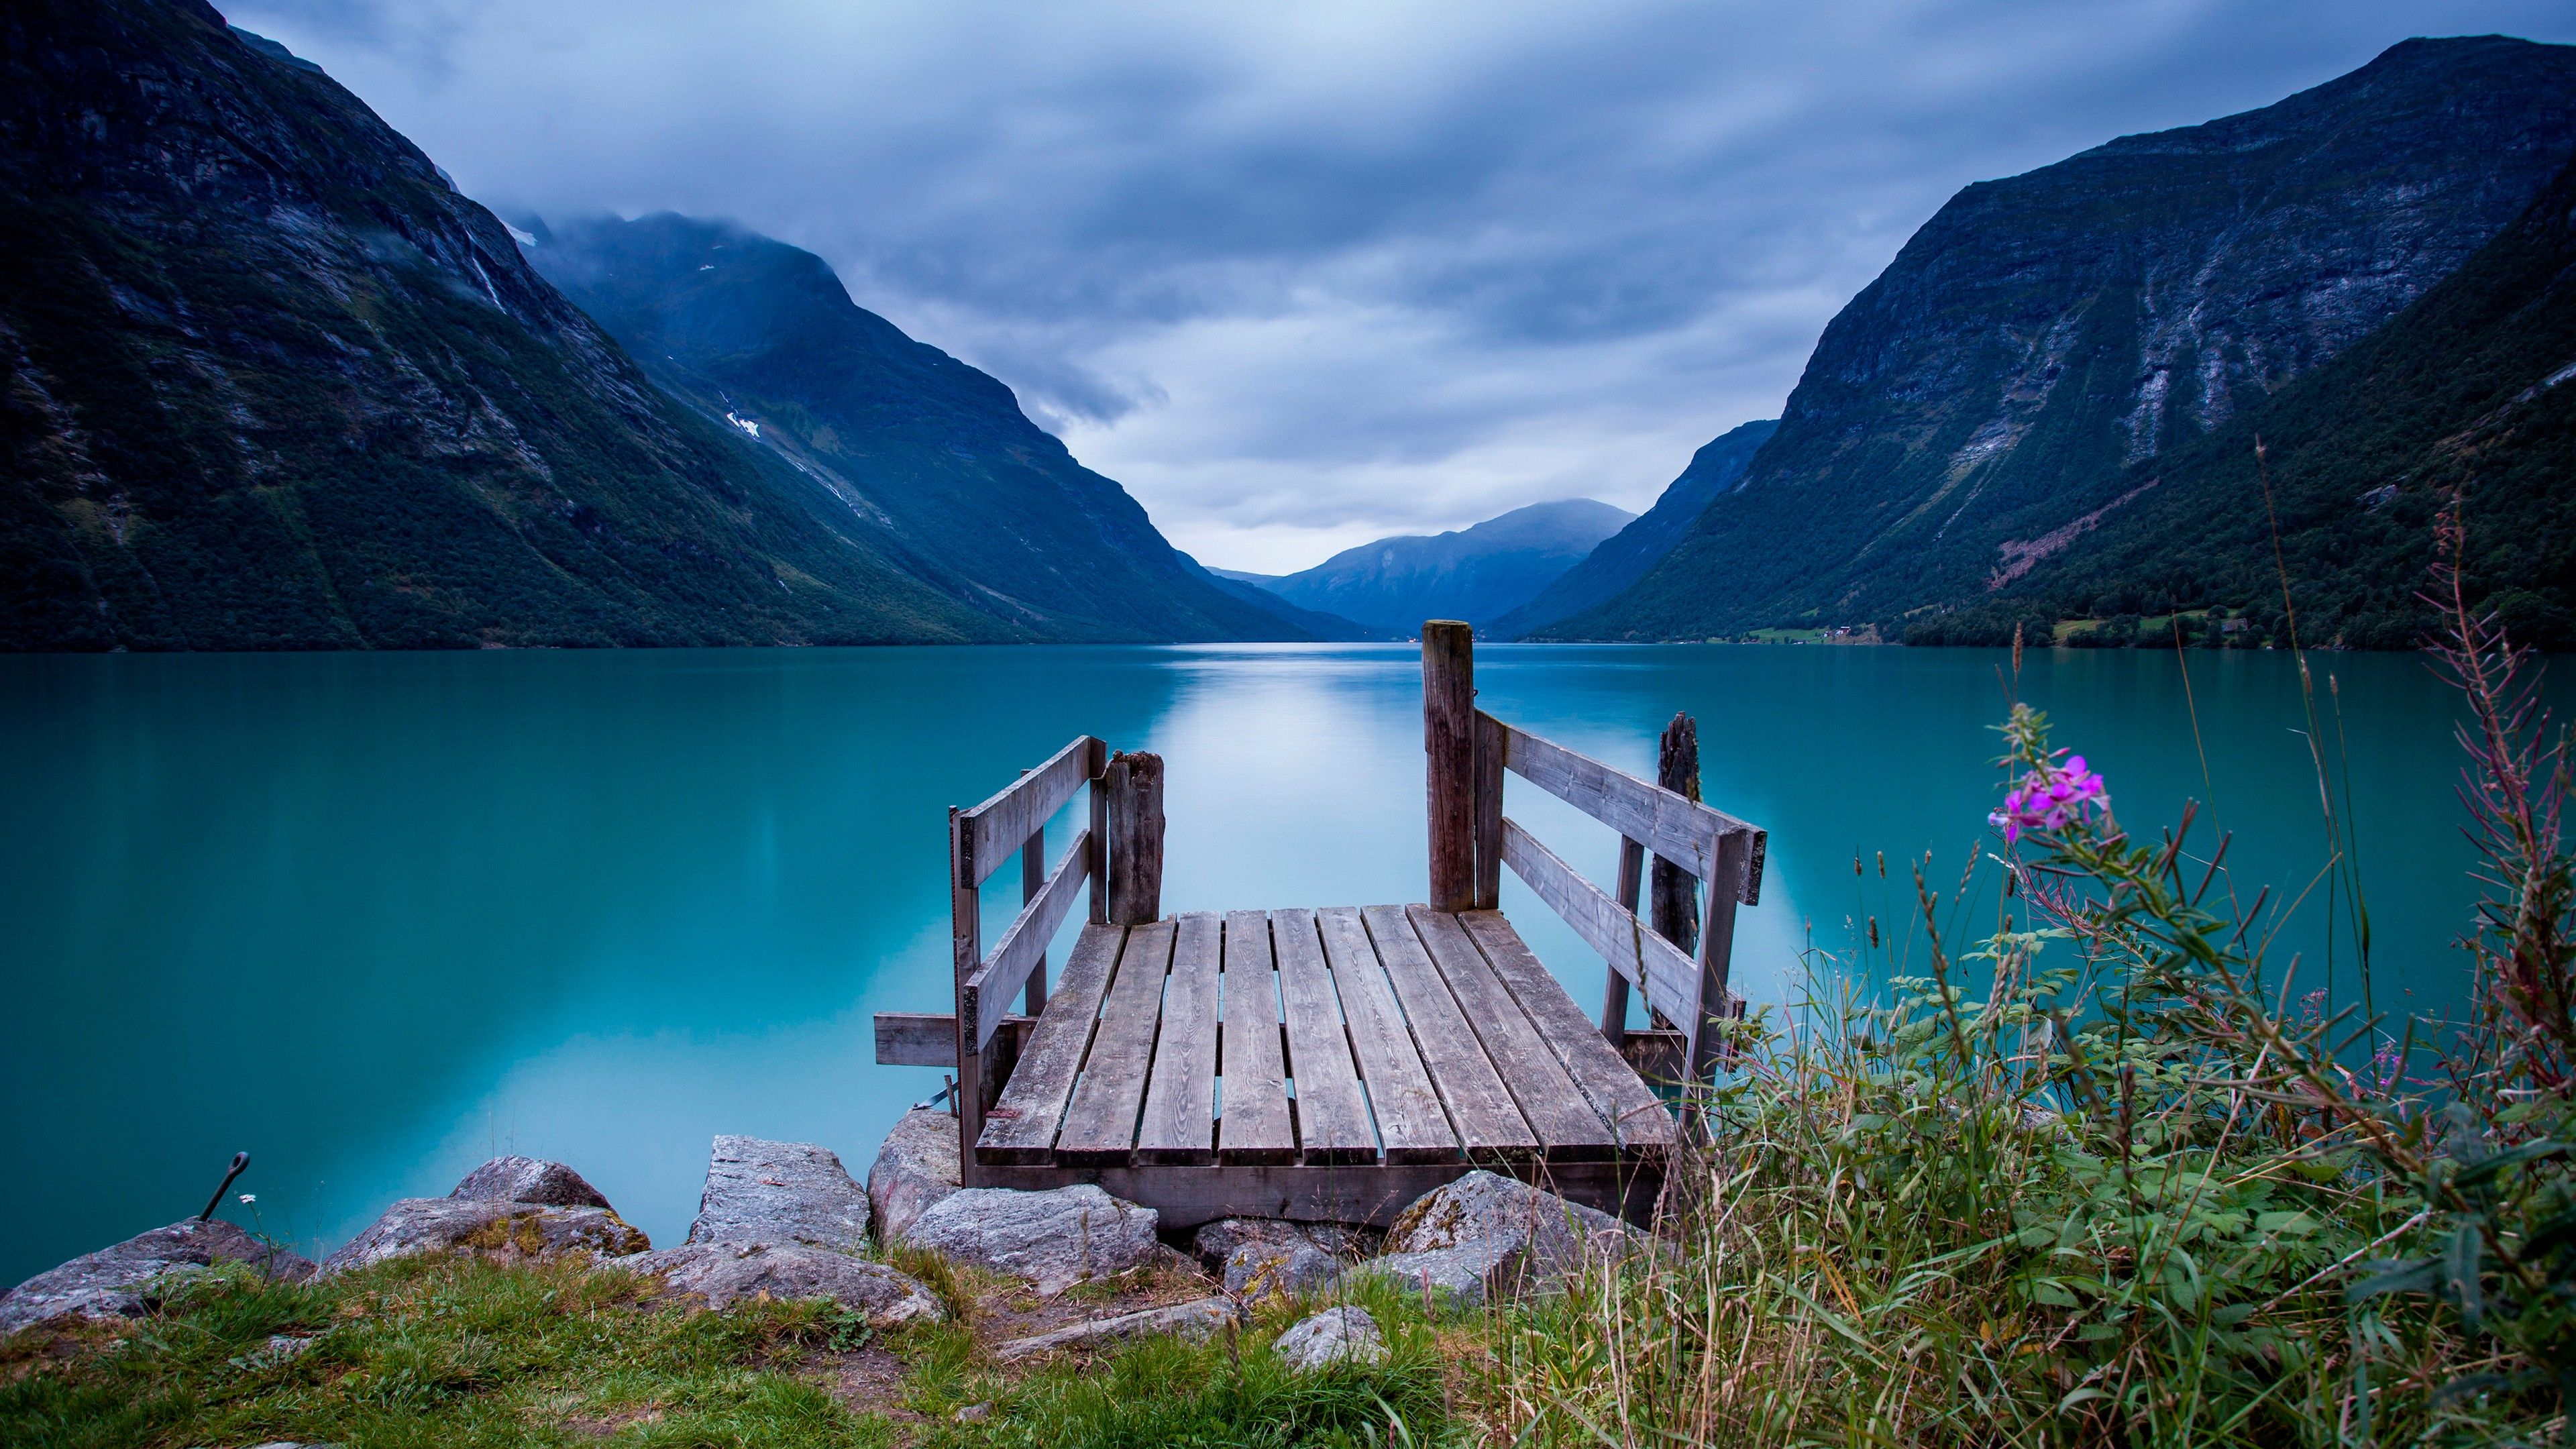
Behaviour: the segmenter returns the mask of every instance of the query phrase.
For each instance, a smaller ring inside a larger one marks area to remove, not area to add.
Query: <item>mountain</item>
[[[0,328],[0,646],[15,649],[211,649],[1006,640],[1032,634],[968,604],[965,587],[907,560],[890,532],[660,394],[615,343],[525,264],[500,222],[452,190],[428,159],[320,70],[235,31],[199,0],[17,0],[0,26],[0,254],[9,259]]]
[[[2549,650],[2576,649],[2576,165],[2570,165],[2509,228],[2382,329],[2136,477],[2139,497],[2061,553],[2025,546],[2018,575],[1999,570],[1985,599],[1916,623],[1909,643],[2007,643],[2017,621],[2038,638],[2063,618],[2095,617],[2084,642],[2172,644],[2172,629],[2139,629],[2137,616],[2214,606],[2244,615],[2241,638],[2288,639],[2278,576],[2288,570],[2302,643],[2401,648],[2420,643],[2432,618],[2416,595],[2434,558],[2433,520],[2455,498],[2465,526],[2465,577],[2475,597],[2499,613],[2513,639]]]
[[[1739,484],[1759,448],[1778,429],[1777,419],[1743,423],[1699,449],[1686,469],[1661,494],[1654,505],[1545,588],[1536,598],[1496,620],[1490,631],[1499,638],[1515,638],[1563,618],[1605,603],[1637,581],[1674,547],[1715,497]]]
[[[1046,638],[1108,640],[1302,639],[1352,634],[1348,626],[1295,617],[1264,594],[1230,591],[1171,546],[1118,483],[1082,467],[1056,438],[1031,423],[1006,385],[855,305],[831,268],[815,254],[727,225],[664,214],[631,221],[605,218],[531,231],[526,251],[535,266],[639,359],[656,382],[715,422],[736,428],[926,558],[969,582],[978,606]]]
[[[2267,108],[2195,127],[2117,140],[2047,168],[1960,191],[1827,328],[1774,434],[1736,491],[1719,496],[1662,562],[1618,598],[1538,631],[1547,637],[1694,638],[1764,626],[1903,621],[1985,596],[1990,581],[2055,548],[2075,557],[2086,535],[2150,495],[2159,464],[2375,332],[2515,220],[2576,152],[2576,49],[2487,37],[2403,42],[2356,71]]]
[[[1276,578],[1246,577],[1291,603],[1345,618],[1403,639],[1412,637],[1427,618],[1457,618],[1481,627],[1527,602],[1635,516],[1594,499],[1571,499],[1522,507],[1461,530],[1430,536],[1391,536],[1340,553],[1311,569]]]

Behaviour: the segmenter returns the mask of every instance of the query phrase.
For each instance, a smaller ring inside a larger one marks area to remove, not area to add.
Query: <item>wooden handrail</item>
[[[1513,820],[1502,820],[1503,861],[1618,973],[1640,987],[1652,1007],[1684,1027],[1698,1020],[1702,974],[1700,966],[1670,942],[1655,934],[1629,909],[1574,870]]]
[[[1648,783],[1517,727],[1494,721],[1504,743],[1502,765],[1701,880],[1710,882],[1719,875],[1721,838],[1739,832],[1749,837],[1743,864],[1723,887],[1742,904],[1757,904],[1768,833],[1675,792]]]
[[[980,1052],[990,1040],[1044,954],[1046,946],[1069,913],[1078,888],[1089,875],[1092,859],[1088,830],[1076,835],[1058,864],[1005,931],[991,955],[973,968],[959,986],[959,1022],[972,1024],[971,1050]]]
[[[1066,804],[1095,771],[1093,747],[1099,743],[1090,736],[1079,736],[1043,763],[972,809],[960,812],[962,859],[957,865],[979,886]]]

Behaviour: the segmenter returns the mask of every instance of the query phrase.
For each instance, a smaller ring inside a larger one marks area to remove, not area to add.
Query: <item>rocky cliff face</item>
[[[1548,586],[1536,598],[1496,620],[1490,630],[1497,638],[1516,638],[1617,597],[1669,553],[1717,496],[1739,485],[1757,452],[1778,428],[1778,420],[1760,420],[1740,425],[1698,449],[1688,467],[1665,489],[1652,506]]]
[[[2382,326],[2507,226],[2576,151],[2576,49],[2491,38],[2404,42],[2357,71],[2265,109],[2182,130],[2124,138],[2042,170],[1961,191],[1829,326],[1744,488],[1719,498],[1667,558],[1623,597],[1546,631],[1575,637],[1687,637],[1773,624],[1893,621],[1976,593],[2038,548],[2054,553],[2140,497],[2157,459],[2194,441]]]
[[[1026,633],[960,601],[961,585],[898,562],[886,531],[664,399],[611,340],[529,268],[498,221],[448,188],[428,159],[321,72],[238,36],[199,0],[25,0],[0,15],[0,252],[10,259],[0,329],[0,647],[56,649],[743,643],[1012,638]]]
[[[714,421],[736,429],[889,529],[908,549],[967,580],[980,607],[1048,638],[1150,640],[1306,639],[1325,621],[1295,621],[1272,601],[1227,590],[1169,545],[1118,483],[1080,466],[1058,440],[1027,419],[1007,386],[855,305],[827,264],[808,252],[738,228],[666,214],[635,220],[593,219],[532,232],[531,261],[634,354],[658,383]]]

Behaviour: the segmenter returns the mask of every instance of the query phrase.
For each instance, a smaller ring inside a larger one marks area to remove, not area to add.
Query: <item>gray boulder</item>
[[[1235,1249],[1247,1243],[1309,1244],[1342,1260],[1362,1256],[1368,1249],[1367,1231],[1333,1223],[1312,1223],[1260,1218],[1226,1218],[1207,1223],[1198,1229],[1193,1240],[1193,1250],[1210,1271],[1222,1274]]]
[[[1636,1241],[1618,1219],[1514,1179],[1479,1170],[1433,1191],[1409,1206],[1388,1231],[1384,1255],[1353,1270],[1444,1293],[1467,1305],[1557,1286],[1589,1264],[1625,1255]]]
[[[528,1203],[554,1206],[610,1208],[610,1201],[569,1166],[512,1154],[491,1159],[469,1173],[448,1195],[459,1200]]]
[[[192,1219],[152,1230],[66,1262],[16,1286],[0,1298],[0,1334],[12,1333],[48,1320],[75,1316],[99,1318],[140,1316],[154,1306],[154,1281],[166,1275],[194,1273],[221,1262],[244,1262],[273,1280],[300,1281],[313,1275],[316,1265],[296,1253],[258,1240],[237,1225],[219,1220],[200,1222]]]
[[[1153,1334],[1169,1334],[1201,1341],[1240,1321],[1239,1310],[1228,1298],[1212,1297],[1176,1305],[1151,1309],[1080,1323],[1042,1334],[1007,1341],[995,1347],[995,1356],[1006,1362],[1053,1350],[1088,1346]]]
[[[1347,1306],[1327,1309],[1300,1321],[1274,1340],[1273,1350],[1290,1368],[1311,1372],[1345,1362],[1370,1365],[1383,1361],[1389,1349],[1372,1315],[1363,1307]]]
[[[473,1252],[509,1261],[548,1260],[567,1257],[604,1259],[648,1251],[648,1236],[624,1222],[612,1209],[593,1207],[557,1207],[528,1203],[445,1198],[399,1200],[356,1238],[324,1260],[320,1271],[326,1276],[407,1256],[437,1252]]]
[[[770,1243],[800,1242],[829,1249],[856,1251],[867,1246],[868,1195],[850,1178],[836,1154],[819,1146],[724,1135],[715,1137],[699,1213],[684,1240],[690,1244],[725,1242]]]
[[[1273,1297],[1295,1297],[1329,1284],[1338,1276],[1342,1265],[1337,1258],[1306,1240],[1248,1241],[1237,1245],[1224,1261],[1223,1280],[1227,1292],[1248,1303],[1258,1303]]]
[[[916,1108],[901,1118],[885,1138],[867,1178],[867,1194],[877,1233],[888,1242],[902,1239],[909,1226],[924,1210],[962,1187],[958,1120],[942,1110]]]
[[[800,1243],[756,1244],[730,1243],[686,1245],[616,1260],[615,1268],[658,1277],[666,1295],[697,1295],[713,1309],[764,1294],[773,1299],[828,1298],[880,1327],[915,1321],[939,1322],[946,1316],[936,1296],[922,1283],[883,1264]]]
[[[1039,1192],[998,1189],[966,1189],[950,1194],[923,1211],[908,1228],[907,1241],[939,1252],[953,1260],[1028,1279],[1047,1297],[1085,1279],[1114,1275],[1157,1259],[1157,1212],[1114,1198],[1092,1183]]]

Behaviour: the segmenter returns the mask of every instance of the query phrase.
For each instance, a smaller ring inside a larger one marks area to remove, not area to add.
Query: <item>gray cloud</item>
[[[245,0],[231,15],[323,63],[483,198],[548,214],[669,209],[731,219],[822,253],[864,305],[1002,377],[1085,461],[1128,484],[1177,542],[1222,565],[1291,568],[1378,533],[1454,527],[1531,500],[1582,493],[1641,509],[1708,436],[1779,407],[1823,324],[1959,185],[2040,165],[2109,138],[2258,106],[2351,68],[2408,34],[2493,31],[2576,40],[2566,7],[2509,0],[1982,0],[1860,0],[1847,4],[1025,5],[853,6],[829,0]]]

